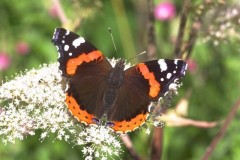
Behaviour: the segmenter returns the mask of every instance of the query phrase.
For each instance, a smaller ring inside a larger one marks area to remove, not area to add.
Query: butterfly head
[[[117,68],[123,70],[125,65],[125,60],[126,59],[122,58],[118,60],[114,67],[115,68]]]

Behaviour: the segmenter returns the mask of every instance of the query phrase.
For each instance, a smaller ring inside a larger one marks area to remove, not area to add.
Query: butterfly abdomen
[[[109,110],[113,109],[115,105],[118,98],[118,91],[122,84],[124,79],[124,60],[122,59],[118,61],[113,69],[111,70],[109,75],[107,79],[107,83],[108,83],[107,87],[104,92],[103,98],[103,102],[102,104],[104,109],[104,113],[109,117],[108,112],[109,114]]]

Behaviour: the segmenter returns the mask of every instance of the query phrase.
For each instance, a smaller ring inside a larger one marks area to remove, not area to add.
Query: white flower
[[[151,132],[149,128],[148,127],[145,131],[145,132],[148,136]]]
[[[16,139],[24,140],[26,134],[31,135],[35,135],[35,130],[40,129],[43,131],[39,140],[44,140],[51,133],[56,133],[59,140],[64,140],[68,142],[74,142],[75,145],[80,145],[91,144],[91,146],[84,147],[82,151],[85,156],[85,159],[92,159],[93,155],[103,159],[108,155],[116,152],[118,157],[121,152],[121,144],[120,146],[118,135],[114,133],[108,128],[104,126],[86,126],[80,123],[76,124],[74,119],[68,112],[68,110],[65,104],[65,91],[62,89],[66,87],[62,85],[62,77],[58,68],[58,63],[52,63],[54,64],[44,65],[37,69],[33,69],[31,70],[16,76],[13,80],[3,83],[0,87],[0,133],[3,143],[7,144],[9,142],[14,143]],[[106,150],[102,150],[102,146],[106,148]]]

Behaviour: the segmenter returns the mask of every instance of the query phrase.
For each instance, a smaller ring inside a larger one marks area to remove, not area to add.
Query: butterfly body
[[[157,101],[161,97],[169,90],[169,86],[177,79],[184,76],[187,65],[184,61],[176,59],[172,60],[162,59],[149,61],[135,65],[125,70],[125,59],[120,59],[113,67],[110,63],[99,50],[83,38],[72,32],[62,28],[57,28],[54,33],[52,41],[57,48],[60,56],[58,60],[60,65],[59,67],[62,72],[62,76],[67,78],[69,87],[66,93],[66,101],[69,111],[81,122],[87,124],[96,124],[103,119],[106,119],[106,125],[113,129],[114,131],[124,133],[135,130],[145,122],[148,116],[148,107],[151,102]]]
[[[125,66],[121,65],[119,67],[118,62],[116,65],[110,73],[110,74],[107,80],[107,84],[108,84],[103,95],[102,105],[105,112],[109,120],[111,118],[109,117],[107,112],[111,109],[114,108],[114,104],[115,105],[118,98],[118,90],[121,86],[122,83],[124,79],[123,71],[124,67]]]

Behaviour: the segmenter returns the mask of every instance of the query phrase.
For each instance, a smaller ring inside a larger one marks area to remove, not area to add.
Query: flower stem
[[[235,116],[240,106],[240,97],[233,106],[230,111],[227,117],[224,122],[222,127],[216,135],[210,144],[207,148],[203,157],[202,160],[208,160],[210,156],[213,152],[216,147],[216,146],[220,140],[224,135],[227,129],[227,127],[228,127]]]

